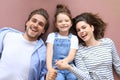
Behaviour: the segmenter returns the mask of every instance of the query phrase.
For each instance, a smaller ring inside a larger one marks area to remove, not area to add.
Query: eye
[[[62,23],[62,20],[59,20],[56,22],[61,23]]]
[[[38,21],[35,19],[30,20],[34,23],[36,23]]]
[[[65,20],[65,22],[69,22],[71,20]]]
[[[86,27],[85,25],[80,28],[84,29],[86,28]]]
[[[37,23],[40,24],[38,25],[44,27],[46,25],[42,22]]]
[[[77,32],[81,31],[79,30],[81,29],[76,29]]]

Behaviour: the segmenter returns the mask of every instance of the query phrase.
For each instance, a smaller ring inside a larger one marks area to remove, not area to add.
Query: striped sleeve
[[[114,67],[118,75],[120,76],[120,59],[115,46],[113,41],[111,40],[109,40],[109,41],[111,45],[110,44],[112,51],[112,58]]]
[[[78,79],[79,80],[91,80],[88,72],[84,72],[81,70],[77,68],[73,65],[72,64],[73,70],[70,72],[74,72],[73,73]]]

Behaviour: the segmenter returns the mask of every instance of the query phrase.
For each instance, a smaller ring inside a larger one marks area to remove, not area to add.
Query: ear
[[[25,25],[27,26],[28,25],[28,21],[26,21]]]
[[[94,27],[95,26],[91,25],[92,31],[94,31]]]
[[[43,29],[42,34],[46,33],[45,32],[45,29]]]

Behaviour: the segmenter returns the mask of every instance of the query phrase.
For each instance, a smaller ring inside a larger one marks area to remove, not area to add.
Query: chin
[[[85,39],[81,39],[85,42],[89,41],[86,39]]]

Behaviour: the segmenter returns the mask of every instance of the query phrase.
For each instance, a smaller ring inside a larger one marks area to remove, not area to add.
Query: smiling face
[[[76,24],[76,28],[78,36],[86,43],[90,42],[93,38],[94,40],[94,33],[93,35],[94,27],[91,25],[90,25],[84,21],[80,21]]]
[[[68,34],[70,27],[71,29],[72,24],[71,20],[68,15],[64,14],[65,13],[61,13],[57,15],[56,23],[56,27],[57,27],[60,33],[64,33],[67,32]]]
[[[46,20],[43,16],[39,14],[36,14],[32,16],[30,20],[26,22],[26,31],[24,35],[24,38],[31,41],[37,40],[40,35],[45,32],[44,28],[46,24]]]

